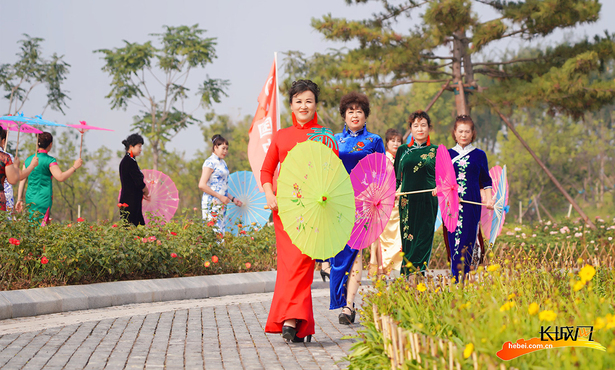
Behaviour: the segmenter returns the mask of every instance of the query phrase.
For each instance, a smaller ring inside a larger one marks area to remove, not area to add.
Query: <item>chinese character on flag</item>
[[[248,157],[252,171],[257,181],[260,190],[263,191],[260,180],[260,171],[273,136],[273,134],[279,129],[277,99],[277,88],[278,84],[276,71],[277,71],[275,58],[268,77],[268,78],[258,98],[258,107],[249,132]]]

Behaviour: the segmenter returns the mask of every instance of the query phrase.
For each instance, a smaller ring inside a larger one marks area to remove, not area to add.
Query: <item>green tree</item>
[[[110,49],[102,49],[95,52],[104,54],[105,65],[102,69],[112,77],[111,92],[105,97],[110,98],[112,109],[126,109],[129,103],[135,103],[143,108],[139,116],[134,117],[133,127],[140,131],[148,138],[152,148],[153,169],[158,169],[160,153],[168,141],[181,130],[192,124],[199,122],[193,115],[198,108],[208,108],[212,102],[219,102],[229,82],[224,80],[208,78],[200,84],[197,94],[200,103],[190,112],[183,108],[190,89],[186,86],[191,72],[196,68],[204,68],[216,58],[215,49],[216,39],[202,37],[206,31],[195,26],[166,27],[164,33],[150,35],[156,37],[160,43],[159,47],[154,46],[150,40],[142,44],[125,41],[125,47]],[[163,89],[156,99],[157,89]]]
[[[44,114],[47,107],[64,113],[63,108],[67,107],[66,100],[70,99],[62,88],[62,84],[68,74],[70,65],[63,60],[63,56],[59,56],[55,53],[48,59],[43,58],[41,43],[45,40],[41,38],[34,38],[24,33],[25,39],[18,41],[21,50],[17,53],[18,59],[14,64],[0,64],[0,84],[7,94],[3,97],[9,101],[6,114],[14,114],[22,110],[31,93],[38,85],[45,84],[47,88],[47,101],[40,114]]]
[[[614,37],[608,34],[574,42],[564,42],[549,48],[523,49],[516,53],[507,53],[498,61],[484,56],[482,61],[476,60],[480,53],[501,40],[541,40],[558,30],[597,21],[601,7],[599,0],[530,0],[522,2],[499,0],[443,0],[425,1],[407,0],[394,4],[388,0],[382,0],[383,10],[366,20],[349,20],[328,15],[312,20],[312,26],[329,40],[358,43],[357,47],[314,55],[311,59],[312,65],[322,68],[321,80],[326,83],[329,90],[343,91],[357,85],[366,90],[382,88],[387,89],[420,82],[443,83],[442,90],[454,91],[457,114],[470,114],[470,105],[481,105],[493,108],[539,164],[562,193],[590,225],[595,227],[562,186],[519,135],[503,113],[519,107],[547,108],[552,114],[560,113],[580,118],[587,110],[596,109],[613,102],[615,95],[615,81],[596,78],[604,67],[615,56]],[[399,18],[415,16],[421,19],[421,25],[405,34],[399,31]],[[477,4],[488,7],[498,16],[482,22],[474,11]],[[490,81],[488,100],[478,83],[479,78]],[[368,0],[346,0],[348,4],[362,4]]]

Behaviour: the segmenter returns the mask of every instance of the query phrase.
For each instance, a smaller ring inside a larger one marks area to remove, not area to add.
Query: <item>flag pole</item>
[[[278,67],[277,56],[277,52],[274,52],[275,75],[276,85],[276,102],[277,126],[277,130],[281,129],[280,113],[279,94],[279,80]]]

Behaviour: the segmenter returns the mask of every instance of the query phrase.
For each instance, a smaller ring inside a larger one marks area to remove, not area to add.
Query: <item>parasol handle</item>
[[[470,201],[460,199],[459,201],[465,203],[477,205],[483,206],[487,206],[488,205],[483,203]]]
[[[5,145],[3,149],[6,153],[7,152],[8,142],[8,137],[9,133],[8,126],[7,127],[6,134],[6,138]]]
[[[394,194],[397,196],[422,193],[431,192],[436,189],[425,189],[423,190],[412,191],[408,192],[398,193]]]
[[[18,157],[18,151],[19,141],[20,131],[20,127],[18,127],[18,132],[16,145],[15,152],[15,157]],[[8,132],[7,130],[7,134],[8,136]]]
[[[81,158],[82,152],[83,137],[84,133],[82,131],[81,135],[80,150],[79,158]]]

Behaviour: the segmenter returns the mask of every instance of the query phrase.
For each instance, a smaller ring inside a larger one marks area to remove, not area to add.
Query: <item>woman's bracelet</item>
[[[75,171],[73,172],[76,172],[76,168],[73,166],[70,167]]]

